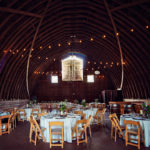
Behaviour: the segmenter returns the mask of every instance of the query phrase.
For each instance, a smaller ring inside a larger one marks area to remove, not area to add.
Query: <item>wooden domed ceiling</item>
[[[39,76],[39,74],[48,74],[51,72],[47,69],[51,66],[54,66],[54,62],[59,63],[63,55],[71,51],[82,53],[87,56],[87,65],[89,61],[97,70],[98,66],[104,74],[109,74],[116,89],[120,87],[122,70],[122,63],[124,68],[124,78],[122,87],[124,95],[124,97],[131,98],[146,98],[150,97],[150,79],[149,75],[150,71],[150,13],[150,1],[148,0],[97,0],[39,0],[0,0],[0,99],[21,98],[26,98],[28,97],[26,85],[26,79],[27,63],[29,59],[29,71],[28,76],[29,90],[33,89],[35,85],[35,81]],[[119,48],[117,38],[119,39],[123,56],[123,63],[121,61]],[[115,31],[114,29],[110,15],[111,13],[116,29]],[[58,72],[61,72],[60,67]]]

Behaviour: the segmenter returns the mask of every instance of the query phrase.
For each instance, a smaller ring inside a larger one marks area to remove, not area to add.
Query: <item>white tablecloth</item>
[[[92,118],[96,113],[97,112],[97,108],[91,108],[87,109],[75,109],[75,111],[84,111],[82,112],[86,114],[86,119],[88,119],[91,114]]]
[[[26,113],[26,117],[28,121],[31,114],[32,110],[33,109],[35,108],[33,108],[26,108],[24,109]],[[35,107],[39,109],[39,114],[41,111],[41,109],[39,107]]]
[[[10,115],[10,113],[8,112],[0,112],[0,116]]]
[[[49,139],[49,122],[56,121],[63,121],[64,123],[64,141],[66,141],[70,143],[72,143],[72,132],[71,127],[72,129],[75,125],[77,120],[79,120],[82,118],[78,115],[71,115],[67,117],[61,119],[57,119],[57,117],[50,118],[52,117],[49,115],[45,115],[47,116],[42,116],[40,120],[40,126],[44,128],[45,128],[47,129],[43,132],[45,139],[46,137],[46,142],[47,142],[51,141]]]
[[[149,147],[150,145],[150,119],[140,120],[133,119],[132,117],[127,118],[123,116],[120,116],[120,125],[124,125],[124,120],[130,120],[139,121],[140,125],[141,125],[142,129],[144,129],[145,144],[146,147]]]

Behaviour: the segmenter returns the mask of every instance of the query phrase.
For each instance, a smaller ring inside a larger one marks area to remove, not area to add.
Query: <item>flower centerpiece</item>
[[[99,99],[97,97],[95,100],[95,103],[98,103]]]
[[[85,107],[86,107],[86,100],[84,98],[81,103],[82,106]]]
[[[61,102],[60,105],[61,116],[63,114],[66,108],[66,106],[64,102]]]
[[[145,115],[147,118],[150,113],[150,103],[148,102],[143,104],[142,105],[144,113],[145,111]]]
[[[28,106],[31,107],[32,107],[33,103],[34,102],[30,100]]]

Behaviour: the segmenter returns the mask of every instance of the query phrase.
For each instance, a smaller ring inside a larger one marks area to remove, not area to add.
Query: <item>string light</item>
[[[102,64],[102,61],[100,61],[100,64]]]
[[[131,30],[130,28],[130,32],[134,32],[134,31],[133,27]]]
[[[106,37],[106,35],[103,35],[102,38],[105,39]]]
[[[94,39],[92,38],[90,38],[90,41],[94,41]]]
[[[119,62],[117,62],[116,65],[119,66]]]
[[[46,60],[48,60],[48,57],[46,57]]]
[[[80,40],[79,43],[82,43],[82,40]]]
[[[44,47],[40,46],[40,50],[41,49]]]
[[[39,59],[42,57],[38,56],[38,60]]]
[[[26,48],[24,48],[23,51],[26,51]]]
[[[119,33],[117,31],[116,36],[119,36]]]
[[[48,47],[50,50],[52,48],[50,44]]]
[[[123,62],[121,63],[124,65],[127,63]]]
[[[61,47],[61,44],[59,42],[58,47]]]
[[[70,42],[67,43],[70,47],[71,43]]]
[[[106,62],[106,65],[108,65],[108,62]]]
[[[21,57],[23,58],[24,56],[22,53]]]
[[[144,27],[147,29],[149,29],[149,26],[147,25]]]

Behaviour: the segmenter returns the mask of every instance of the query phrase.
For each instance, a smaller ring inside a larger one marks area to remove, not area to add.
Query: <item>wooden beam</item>
[[[34,17],[40,18],[43,16],[36,14],[24,11],[13,9],[12,8],[0,7],[0,11],[5,12],[11,13],[24,15]]]
[[[116,7],[112,9],[111,8],[111,12],[118,11],[118,10],[130,7],[141,4],[142,3],[150,2],[150,0],[136,0],[136,1],[129,3]]]
[[[107,2],[105,1],[107,0],[104,0],[104,4],[106,8],[108,15],[110,18],[112,25],[112,26],[114,30],[114,32],[116,36],[116,38],[118,45],[120,53],[121,63],[121,80],[120,89],[122,89],[124,78],[124,70],[123,61],[124,63],[123,58],[123,54],[120,42],[119,36],[117,36],[116,32],[117,34],[117,29],[113,18],[110,10]]]
[[[45,9],[43,14],[41,18],[35,33],[33,39],[29,53],[27,62],[26,77],[26,84],[27,92],[30,99],[29,83],[29,79],[28,81],[29,77],[29,70],[30,62],[30,58],[32,51],[32,49],[34,46],[35,41],[38,34],[39,30],[44,18],[50,4],[50,1],[52,0],[48,0],[48,2]]]

